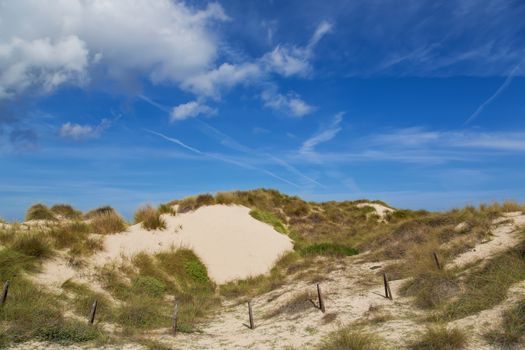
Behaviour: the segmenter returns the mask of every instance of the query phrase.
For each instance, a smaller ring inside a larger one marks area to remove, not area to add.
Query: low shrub
[[[48,207],[43,204],[33,204],[27,211],[25,220],[27,221],[32,220],[56,220],[56,219],[52,212]]]
[[[414,350],[458,350],[464,348],[467,342],[467,337],[464,332],[456,328],[448,329],[443,326],[439,327],[434,327],[428,328],[426,332],[409,347]]]
[[[306,255],[312,255],[335,256],[350,256],[358,254],[358,250],[352,247],[340,244],[332,243],[320,243],[316,244],[307,245],[299,250],[301,254]]]
[[[168,310],[163,310],[163,304],[157,300],[141,295],[130,299],[117,310],[117,322],[125,327],[133,329],[153,329],[170,326],[171,321]]]
[[[131,284],[133,291],[138,294],[144,294],[155,298],[159,298],[163,296],[166,292],[166,285],[159,280],[153,277],[149,276],[144,276],[140,275],[132,278]]]
[[[71,320],[69,321],[63,321],[56,324],[52,324],[42,328],[37,331],[36,337],[42,340],[64,344],[85,342],[95,340],[101,337],[102,333],[98,328],[76,320]]]
[[[145,205],[136,211],[134,216],[134,220],[135,224],[140,223],[143,228],[149,230],[162,229],[166,229],[166,223],[164,219],[162,219],[160,212],[151,206],[149,205]]]

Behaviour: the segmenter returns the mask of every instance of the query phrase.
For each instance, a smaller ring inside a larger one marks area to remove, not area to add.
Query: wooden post
[[[442,266],[439,260],[438,256],[436,252],[433,252],[433,254],[434,260],[438,269],[441,270],[442,268]]]
[[[388,278],[386,273],[383,274],[384,279],[385,297],[391,299],[389,300],[393,300],[393,298],[390,287]]]
[[[2,295],[1,302],[0,306],[3,306],[5,303],[7,299],[8,292],[10,284],[9,280],[4,283]]]
[[[253,318],[253,314],[252,309],[251,302],[248,302],[249,320],[249,325],[251,330],[255,329],[255,326]]]
[[[325,307],[319,282],[317,285],[317,292],[318,296],[319,308],[324,314],[325,312]]]
[[[178,309],[178,305],[179,304],[175,303],[173,315],[173,319],[172,332],[174,336],[177,334],[177,325]]]
[[[97,308],[98,302],[96,299],[92,305],[90,316],[89,322],[90,324],[94,324]]]

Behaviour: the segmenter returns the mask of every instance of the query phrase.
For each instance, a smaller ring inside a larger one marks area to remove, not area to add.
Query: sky
[[[525,2],[520,0],[351,0],[229,1],[115,0],[0,0],[0,217],[19,221],[32,203],[68,203],[85,210],[109,203],[129,218],[137,207],[148,202],[154,204],[199,193],[271,187],[313,201],[379,199],[401,208],[439,210],[501,200],[525,201]]]

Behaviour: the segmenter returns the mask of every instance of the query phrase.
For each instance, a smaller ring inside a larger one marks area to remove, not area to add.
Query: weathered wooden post
[[[393,300],[393,298],[390,287],[388,278],[386,273],[383,274],[384,279],[385,297],[391,299],[389,300]]]
[[[250,300],[248,303],[249,319],[249,328],[253,330],[254,328],[255,330],[255,326],[254,322],[252,308]]]
[[[2,295],[1,302],[0,306],[3,306],[5,303],[7,299],[8,293],[9,288],[10,284],[9,280],[8,280],[4,283]]]
[[[173,314],[173,319],[172,332],[174,336],[177,334],[177,325],[178,309],[178,305],[179,304],[175,303]]]
[[[441,270],[442,268],[442,266],[439,260],[438,256],[436,252],[433,252],[433,254],[434,260],[438,269]]]
[[[98,303],[98,302],[96,299],[92,305],[90,316],[89,322],[90,324],[94,324],[96,314]]]
[[[323,298],[321,290],[320,285],[321,284],[317,283],[317,290],[318,298],[319,308],[324,314],[325,312],[325,307]]]

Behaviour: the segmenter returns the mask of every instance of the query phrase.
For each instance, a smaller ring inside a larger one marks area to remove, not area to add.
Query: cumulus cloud
[[[59,135],[63,138],[67,138],[72,139],[78,141],[93,138],[99,137],[101,133],[107,129],[111,126],[111,121],[107,119],[103,119],[98,125],[83,125],[75,123],[68,122],[62,125],[59,131]]]
[[[208,26],[213,22],[228,20],[221,6],[215,3],[202,10],[194,10],[183,3],[166,0],[150,1],[146,0],[124,1],[72,0],[19,0],[2,2],[0,8],[0,98],[11,97],[32,88],[46,92],[66,83],[75,83],[83,82],[90,67],[96,64],[103,64],[108,73],[115,78],[130,72],[146,74],[153,82],[169,81],[180,82],[190,76],[206,71],[217,55],[217,41]]]
[[[183,120],[189,118],[197,117],[199,115],[210,115],[216,113],[216,110],[200,102],[196,101],[192,101],[173,107],[170,114],[171,118],[171,121],[178,121]]]
[[[291,92],[286,95],[280,94],[275,88],[271,88],[263,91],[261,95],[261,98],[265,106],[273,109],[279,111],[286,113],[295,117],[301,117],[313,112],[316,108],[304,102],[298,94]]]

